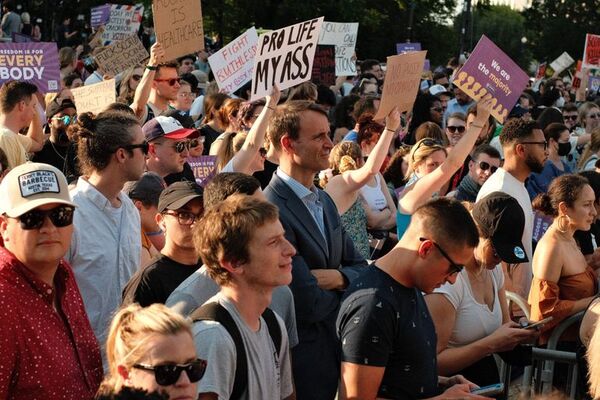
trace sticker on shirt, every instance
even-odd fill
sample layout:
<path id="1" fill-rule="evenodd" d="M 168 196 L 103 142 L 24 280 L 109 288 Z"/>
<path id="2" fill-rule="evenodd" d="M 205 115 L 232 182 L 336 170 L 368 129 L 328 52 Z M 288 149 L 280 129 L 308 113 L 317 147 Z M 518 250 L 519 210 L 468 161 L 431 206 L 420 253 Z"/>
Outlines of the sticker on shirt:
<path id="1" fill-rule="evenodd" d="M 19 183 L 21 196 L 25 198 L 42 193 L 60 193 L 60 188 L 57 175 L 53 171 L 45 170 L 39 170 L 24 174 L 19 176 Z"/>
<path id="2" fill-rule="evenodd" d="M 514 250 L 514 254 L 517 258 L 521 259 L 525 259 L 525 255 L 524 251 L 521 247 L 517 246 L 515 246 Z"/>

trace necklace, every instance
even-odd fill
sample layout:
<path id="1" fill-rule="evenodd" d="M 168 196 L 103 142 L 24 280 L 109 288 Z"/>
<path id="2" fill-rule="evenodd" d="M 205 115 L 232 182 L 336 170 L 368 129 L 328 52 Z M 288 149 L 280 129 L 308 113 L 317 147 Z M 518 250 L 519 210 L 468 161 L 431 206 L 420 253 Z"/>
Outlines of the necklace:
<path id="1" fill-rule="evenodd" d="M 57 155 L 64 161 L 62 162 L 66 162 L 66 155 L 63 157 L 58 151 L 54 145 L 54 144 L 50 139 L 48 140 L 51 145 L 52 148 L 56 154 Z"/>

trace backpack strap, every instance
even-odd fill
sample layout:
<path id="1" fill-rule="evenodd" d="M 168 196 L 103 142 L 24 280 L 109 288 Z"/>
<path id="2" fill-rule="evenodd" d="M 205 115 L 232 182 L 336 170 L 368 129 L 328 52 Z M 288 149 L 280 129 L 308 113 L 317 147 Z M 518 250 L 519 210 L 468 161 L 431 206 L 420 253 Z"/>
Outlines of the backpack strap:
<path id="1" fill-rule="evenodd" d="M 275 314 L 270 308 L 266 308 L 262 316 L 266 323 L 269 333 L 274 345 L 276 350 L 279 356 L 281 349 L 282 339 L 282 335 L 281 328 L 278 322 Z"/>

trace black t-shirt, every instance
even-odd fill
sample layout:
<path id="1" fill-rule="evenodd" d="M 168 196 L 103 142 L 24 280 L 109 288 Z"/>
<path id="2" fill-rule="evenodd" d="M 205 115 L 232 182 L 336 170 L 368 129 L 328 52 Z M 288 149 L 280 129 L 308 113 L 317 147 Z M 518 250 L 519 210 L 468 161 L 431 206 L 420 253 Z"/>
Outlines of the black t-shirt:
<path id="1" fill-rule="evenodd" d="M 183 166 L 182 172 L 170 174 L 164 177 L 164 180 L 167 185 L 168 186 L 175 182 L 186 181 L 195 182 L 195 178 L 193 170 L 186 161 Z"/>
<path id="2" fill-rule="evenodd" d="M 258 179 L 263 190 L 267 187 L 271 180 L 274 174 L 278 167 L 278 165 L 267 160 L 265 160 L 264 165 L 264 170 L 255 172 L 253 175 L 256 179 Z"/>
<path id="3" fill-rule="evenodd" d="M 600 240 L 600 222 L 594 222 L 591 226 L 590 231 L 575 231 L 574 236 L 581 249 L 581 250 L 584 255 L 588 255 L 593 254 L 595 249 L 593 242 L 594 237 L 597 242 Z"/>
<path id="4" fill-rule="evenodd" d="M 358 279 L 354 280 L 347 290 L 338 315 L 337 324 L 338 334 L 342 343 L 342 361 L 363 365 L 385 367 L 385 372 L 377 396 L 392 399 L 409 399 L 433 397 L 440 393 L 438 385 L 436 343 L 437 339 L 434 325 L 421 292 L 414 288 L 406 288 L 386 273 L 372 263 Z"/>
<path id="5" fill-rule="evenodd" d="M 209 155 L 210 148 L 212 144 L 221 134 L 221 133 L 217 131 L 208 125 L 203 125 L 199 130 L 202 136 L 206 137 L 205 138 L 204 146 L 203 155 Z"/>
<path id="6" fill-rule="evenodd" d="M 145 307 L 155 303 L 165 303 L 167 299 L 170 295 L 178 286 L 201 266 L 200 264 L 192 265 L 186 265 L 177 262 L 164 255 L 160 254 L 147 266 L 136 273 L 127 284 L 123 292 L 123 303 L 128 304 L 136 302 Z"/>
<path id="7" fill-rule="evenodd" d="M 63 172 L 69 183 L 77 179 L 80 175 L 78 169 L 76 152 L 77 153 L 76 147 L 70 143 L 66 146 L 63 146 L 53 143 L 48 139 L 41 150 L 35 153 L 32 160 L 34 162 L 50 164 Z"/>

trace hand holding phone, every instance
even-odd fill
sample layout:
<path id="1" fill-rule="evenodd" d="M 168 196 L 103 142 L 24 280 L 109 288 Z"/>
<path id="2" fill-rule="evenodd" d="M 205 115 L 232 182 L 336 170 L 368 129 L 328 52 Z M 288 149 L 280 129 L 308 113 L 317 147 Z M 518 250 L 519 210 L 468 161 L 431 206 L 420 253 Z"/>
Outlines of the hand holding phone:
<path id="1" fill-rule="evenodd" d="M 471 393 L 474 394 L 484 396 L 490 396 L 500 394 L 504 392 L 504 384 L 502 383 L 497 383 L 497 384 L 481 387 L 480 388 L 471 390 Z"/>
<path id="2" fill-rule="evenodd" d="M 521 327 L 524 329 L 536 329 L 552 321 L 553 317 L 551 316 L 536 322 L 524 321 L 520 323 Z"/>

